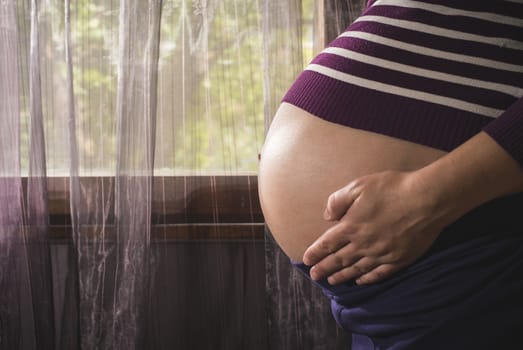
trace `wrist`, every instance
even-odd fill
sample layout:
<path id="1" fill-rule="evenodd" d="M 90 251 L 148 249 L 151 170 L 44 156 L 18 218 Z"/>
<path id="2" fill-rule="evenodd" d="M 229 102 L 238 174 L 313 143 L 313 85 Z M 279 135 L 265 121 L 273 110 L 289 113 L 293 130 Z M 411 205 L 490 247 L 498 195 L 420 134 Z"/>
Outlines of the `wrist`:
<path id="1" fill-rule="evenodd" d="M 453 222 L 473 208 L 473 204 L 469 200 L 470 198 L 463 193 L 463 188 L 454 181 L 452 181 L 452 176 L 447 176 L 439 174 L 437 167 L 428 166 L 412 172 L 410 175 L 412 186 L 415 186 L 417 195 L 420 199 L 420 210 L 436 225 L 443 227 Z"/>
<path id="2" fill-rule="evenodd" d="M 424 184 L 426 199 L 432 203 L 434 215 L 448 224 L 454 221 L 469 211 L 490 200 L 523 190 L 523 169 L 492 139 L 484 133 L 480 133 L 454 150 L 430 164 L 414 172 L 414 176 L 418 182 Z"/>

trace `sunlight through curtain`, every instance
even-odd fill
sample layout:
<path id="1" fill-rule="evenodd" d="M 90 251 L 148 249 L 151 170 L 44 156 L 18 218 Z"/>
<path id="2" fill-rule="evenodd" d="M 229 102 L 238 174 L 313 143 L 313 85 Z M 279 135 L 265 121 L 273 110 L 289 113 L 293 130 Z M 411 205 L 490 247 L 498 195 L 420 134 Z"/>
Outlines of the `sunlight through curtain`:
<path id="1" fill-rule="evenodd" d="M 260 2 L 256 0 L 198 1 L 180 0 L 118 1 L 1 0 L 0 7 L 0 349 L 108 349 L 213 348 L 263 348 L 266 338 L 265 329 L 249 331 L 264 318 L 263 248 L 262 223 L 255 194 L 257 157 L 263 138 L 262 39 Z"/>
<path id="2" fill-rule="evenodd" d="M 257 196 L 258 155 L 267 129 L 283 94 L 313 54 L 313 0 L 81 0 L 0 0 L 0 349 L 253 349 L 331 349 L 344 347 L 344 334 L 336 327 L 321 291 L 295 272 L 266 231 Z M 352 1 L 340 1 L 342 10 Z"/>

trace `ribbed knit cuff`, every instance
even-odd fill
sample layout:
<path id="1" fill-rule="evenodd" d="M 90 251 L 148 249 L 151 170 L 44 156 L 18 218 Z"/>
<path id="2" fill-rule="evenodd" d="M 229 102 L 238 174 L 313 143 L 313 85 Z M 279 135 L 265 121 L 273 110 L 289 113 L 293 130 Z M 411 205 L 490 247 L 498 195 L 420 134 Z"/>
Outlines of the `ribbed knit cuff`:
<path id="1" fill-rule="evenodd" d="M 482 129 L 488 134 L 502 147 L 523 167 L 523 97 L 514 103 L 501 115 L 495 120 L 491 122 Z"/>

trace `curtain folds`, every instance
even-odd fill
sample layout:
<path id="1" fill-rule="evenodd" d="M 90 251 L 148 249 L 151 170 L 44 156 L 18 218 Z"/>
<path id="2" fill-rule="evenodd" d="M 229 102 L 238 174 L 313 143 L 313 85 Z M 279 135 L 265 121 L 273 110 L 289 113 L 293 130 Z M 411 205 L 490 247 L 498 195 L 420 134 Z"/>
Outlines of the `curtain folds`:
<path id="1" fill-rule="evenodd" d="M 7 128 L 12 131 L 0 139 L 0 144 L 2 151 L 0 155 L 0 167 L 5 174 L 0 180 L 0 193 L 2 200 L 0 204 L 0 291 L 0 315 L 4 315 L 0 320 L 1 332 L 3 336 L 1 349 L 17 348 L 20 335 L 20 326 L 22 322 L 23 313 L 21 305 L 23 272 L 27 271 L 24 265 L 25 261 L 25 252 L 21 244 L 22 242 L 23 215 L 22 208 L 22 188 L 19 158 L 20 149 L 19 132 L 20 127 L 19 114 L 20 107 L 19 94 L 19 81 L 17 55 L 2 55 L 0 87 L 0 114 L 3 129 Z M 16 29 L 15 4 L 8 2 L 0 6 L 0 48 L 2 52 L 9 52 L 18 53 L 18 33 Z"/>
<path id="2" fill-rule="evenodd" d="M 158 63 L 161 1 L 119 1 L 119 38 L 116 107 L 116 166 L 114 178 L 108 185 L 112 188 L 107 192 L 102 177 L 85 183 L 80 176 L 80 153 L 78 149 L 77 122 L 75 111 L 73 76 L 74 57 L 71 51 L 71 27 L 70 2 L 65 1 L 65 50 L 69 99 L 68 117 L 70 146 L 70 179 L 71 213 L 74 247 L 70 254 L 74 258 L 77 269 L 70 269 L 67 287 L 78 300 L 78 317 L 64 324 L 77 324 L 78 336 L 66 340 L 69 349 L 78 346 L 82 349 L 139 349 L 144 347 L 149 291 L 151 285 L 151 209 L 154 160 Z M 114 198 L 99 198 L 107 193 L 114 194 Z M 70 329 L 66 334 L 75 334 L 74 329 Z M 97 208 L 89 208 L 93 204 L 101 206 Z"/>
<path id="3" fill-rule="evenodd" d="M 312 8 L 312 1 L 303 0 L 0 0 L 0 350 L 52 349 L 77 350 L 106 349 L 341 349 L 347 346 L 346 335 L 335 326 L 327 301 L 319 289 L 294 270 L 266 230 L 265 238 L 249 238 L 258 224 L 252 198 L 259 149 L 282 96 L 304 66 L 304 37 L 309 34 L 302 25 L 313 21 L 302 12 L 305 5 Z M 249 196 L 224 193 L 224 188 L 247 187 Z M 246 219 L 235 221 L 236 212 L 245 212 Z"/>
<path id="4" fill-rule="evenodd" d="M 75 83 L 75 74 L 81 70 L 76 67 L 71 25 L 72 21 L 70 0 L 61 4 L 32 1 L 1 1 L 0 6 L 0 46 L 2 54 L 0 69 L 1 130 L 0 177 L 0 250 L 0 349 L 136 349 L 143 348 L 148 293 L 151 286 L 150 245 L 153 166 L 155 141 L 156 93 L 161 1 L 121 1 L 119 5 L 119 64 L 116 105 L 117 143 L 117 158 L 114 180 L 106 184 L 101 177 L 93 181 L 85 181 L 80 175 L 91 167 L 81 161 L 85 158 L 85 150 L 80 148 L 82 123 L 79 119 L 76 90 L 85 87 Z M 69 247 L 67 260 L 60 257 L 50 245 L 46 158 L 45 122 L 41 86 L 48 87 L 40 78 L 51 73 L 49 65 L 43 73 L 40 65 L 54 55 L 48 41 L 43 48 L 39 37 L 49 29 L 51 18 L 60 21 L 63 42 L 56 45 L 63 55 L 63 94 L 54 97 L 48 88 L 45 104 L 60 103 L 66 128 L 61 128 L 62 138 L 68 140 L 70 212 L 73 242 Z M 57 267 L 62 261 L 67 263 L 63 274 L 57 272 L 62 266 Z M 66 276 L 62 284 L 56 282 L 57 276 Z M 50 16 L 62 13 L 60 20 Z M 53 6 L 64 6 L 56 11 Z"/>
<path id="5" fill-rule="evenodd" d="M 0 194 L 2 199 L 0 203 L 0 290 L 2 290 L 0 306 L 0 329 L 2 336 L 0 343 L 1 349 L 15 349 L 19 346 L 26 348 L 39 346 L 54 349 L 54 319 L 52 281 L 48 235 L 48 220 L 44 131 L 42 117 L 42 105 L 40 85 L 39 36 L 35 26 L 38 14 L 38 4 L 33 0 L 27 21 L 31 24 L 31 30 L 27 33 L 31 44 L 27 48 L 27 66 L 22 67 L 18 61 L 20 36 L 17 29 L 16 8 L 14 2 L 4 1 L 0 7 L 0 47 L 2 53 L 12 53 L 2 55 L 0 94 L 0 114 L 2 122 L 0 165 Z M 28 143 L 28 176 L 26 182 L 22 181 L 20 164 L 21 146 L 22 141 L 20 137 L 21 121 L 20 115 L 24 108 L 30 112 L 26 122 L 32 136 Z M 28 80 L 24 102 L 21 98 L 23 89 L 21 75 Z M 23 185 L 28 189 L 24 198 Z"/>

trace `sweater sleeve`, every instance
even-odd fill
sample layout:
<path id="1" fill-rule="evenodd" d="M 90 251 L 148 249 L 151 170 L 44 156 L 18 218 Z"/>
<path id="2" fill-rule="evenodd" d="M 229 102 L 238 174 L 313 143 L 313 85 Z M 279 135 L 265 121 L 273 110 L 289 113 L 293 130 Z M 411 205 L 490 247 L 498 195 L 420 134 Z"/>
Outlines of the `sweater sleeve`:
<path id="1" fill-rule="evenodd" d="M 483 129 L 490 136 L 514 158 L 523 168 L 523 97 L 512 104 L 509 108 L 493 121 L 486 125 Z"/>

